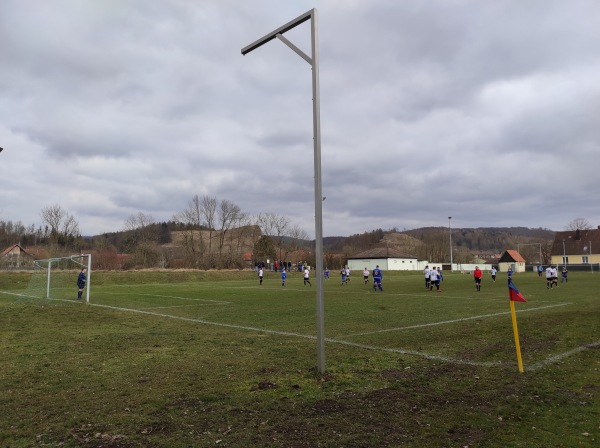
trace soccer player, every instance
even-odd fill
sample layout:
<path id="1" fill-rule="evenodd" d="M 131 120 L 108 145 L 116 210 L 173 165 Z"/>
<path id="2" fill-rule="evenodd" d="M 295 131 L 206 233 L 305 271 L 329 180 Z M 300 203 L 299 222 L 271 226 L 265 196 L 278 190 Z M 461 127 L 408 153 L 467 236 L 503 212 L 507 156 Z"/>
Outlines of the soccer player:
<path id="1" fill-rule="evenodd" d="M 439 286 L 440 282 L 439 278 L 438 277 L 438 272 L 434 266 L 430 271 L 430 291 L 432 291 L 435 284 L 436 288 L 436 292 L 440 292 Z"/>
<path id="2" fill-rule="evenodd" d="M 364 284 L 368 284 L 369 280 L 369 277 L 370 273 L 366 266 L 363 272 Z"/>
<path id="3" fill-rule="evenodd" d="M 258 273 L 259 280 L 259 284 L 262 285 L 263 279 L 263 277 L 264 271 L 262 267 L 260 267 Z"/>
<path id="4" fill-rule="evenodd" d="M 325 279 L 329 279 L 330 278 L 329 276 L 330 272 L 328 268 L 329 267 L 325 267 L 324 273 L 324 277 Z"/>
<path id="5" fill-rule="evenodd" d="M 568 276 L 567 278 L 568 273 L 567 268 L 565 265 L 562 270 L 561 281 L 561 283 L 566 282 L 568 282 Z"/>
<path id="6" fill-rule="evenodd" d="M 552 276 L 553 275 L 551 266 L 548 266 L 545 271 L 546 281 L 547 285 L 547 289 L 551 289 L 553 285 Z"/>
<path id="7" fill-rule="evenodd" d="M 350 277 L 351 273 L 349 266 L 347 266 L 345 270 L 346 270 L 346 275 L 348 283 L 350 281 Z"/>
<path id="8" fill-rule="evenodd" d="M 341 276 L 341 283 L 342 285 L 347 284 L 347 276 L 346 269 L 344 268 L 342 268 L 340 272 Z"/>
<path id="9" fill-rule="evenodd" d="M 284 268 L 282 268 L 281 271 L 282 286 L 285 286 L 285 282 L 287 277 L 287 274 Z"/>
<path id="10" fill-rule="evenodd" d="M 428 265 L 426 265 L 424 271 L 423 270 L 425 277 L 425 283 L 426 289 L 429 289 L 430 287 L 430 270 Z"/>
<path id="11" fill-rule="evenodd" d="M 552 270 L 552 281 L 555 286 L 558 287 L 558 272 L 557 267 L 553 267 Z"/>
<path id="12" fill-rule="evenodd" d="M 78 292 L 77 300 L 81 300 L 82 298 L 82 294 L 85 287 L 86 281 L 86 268 L 82 268 L 78 276 L 77 283 L 78 289 L 79 287 Z"/>
<path id="13" fill-rule="evenodd" d="M 310 271 L 309 270 L 307 266 L 304 270 L 304 286 L 306 286 L 307 282 L 311 287 L 312 285 L 309 278 Z"/>
<path id="14" fill-rule="evenodd" d="M 493 281 L 495 282 L 496 280 L 497 271 L 495 267 L 492 267 L 491 272 L 491 276 Z"/>
<path id="15" fill-rule="evenodd" d="M 382 271 L 380 270 L 378 264 L 375 269 L 374 268 L 372 272 L 373 278 L 373 287 L 374 291 L 376 291 L 378 286 L 380 291 L 383 291 L 382 284 Z"/>
<path id="16" fill-rule="evenodd" d="M 477 265 L 474 271 L 474 279 L 476 287 L 476 291 L 480 292 L 481 288 L 482 272 L 479 268 Z"/>

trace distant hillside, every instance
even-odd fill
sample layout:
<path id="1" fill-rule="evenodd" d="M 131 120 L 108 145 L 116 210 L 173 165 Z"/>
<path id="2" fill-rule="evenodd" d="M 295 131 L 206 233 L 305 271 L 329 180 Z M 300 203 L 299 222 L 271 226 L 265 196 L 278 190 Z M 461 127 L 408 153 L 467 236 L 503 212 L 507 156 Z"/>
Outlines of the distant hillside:
<path id="1" fill-rule="evenodd" d="M 522 255 L 529 260 L 539 260 L 539 253 L 544 251 L 553 242 L 555 232 L 549 229 L 517 227 L 499 228 L 472 228 L 452 229 L 452 237 L 453 261 L 458 262 L 469 262 L 476 258 L 494 258 L 507 249 L 520 249 Z M 378 247 L 388 247 L 419 258 L 438 261 L 450 259 L 450 236 L 449 229 L 445 227 L 425 227 L 401 232 L 395 230 L 385 231 L 380 229 L 346 237 L 330 237 L 324 238 L 324 247 L 326 251 L 340 253 L 346 256 Z"/>
<path id="2" fill-rule="evenodd" d="M 492 227 L 488 228 L 466 228 L 452 229 L 452 233 L 453 245 L 475 251 L 502 251 L 508 248 L 515 248 L 517 243 L 542 242 L 553 241 L 556 232 L 548 229 L 540 228 L 512 227 Z M 429 236 L 441 233 L 446 234 L 449 240 L 449 232 L 447 227 L 426 227 L 402 232 L 416 238 L 422 241 L 426 240 Z"/>

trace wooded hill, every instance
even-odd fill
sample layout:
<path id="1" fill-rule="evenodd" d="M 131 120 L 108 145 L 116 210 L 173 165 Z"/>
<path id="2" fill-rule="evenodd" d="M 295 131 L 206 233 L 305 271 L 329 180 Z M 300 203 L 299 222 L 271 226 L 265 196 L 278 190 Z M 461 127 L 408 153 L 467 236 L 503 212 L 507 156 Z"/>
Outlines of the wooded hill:
<path id="1" fill-rule="evenodd" d="M 518 249 L 527 260 L 538 261 L 542 252 L 542 259 L 549 255 L 554 238 L 555 232 L 551 230 L 542 228 L 512 227 L 508 228 L 498 227 L 496 228 L 470 228 L 452 229 L 452 241 L 453 261 L 459 263 L 466 263 L 471 262 L 475 259 L 491 259 L 508 249 Z M 394 229 L 387 231 L 381 229 L 345 237 L 330 237 L 324 238 L 324 246 L 327 250 L 340 252 L 348 256 L 376 247 L 386 247 L 393 248 L 408 255 L 413 255 L 421 259 L 437 261 L 450 261 L 450 233 L 448 227 L 425 227 L 423 228 L 401 231 Z"/>
<path id="2" fill-rule="evenodd" d="M 92 251 L 98 255 L 94 258 L 103 264 L 102 269 L 154 267 L 169 268 L 178 267 L 207 269 L 214 268 L 241 268 L 258 261 L 269 258 L 292 262 L 305 261 L 314 266 L 314 241 L 284 235 L 264 237 L 258 225 L 243 226 L 222 231 L 172 222 L 154 223 L 131 230 L 107 233 L 90 237 L 80 237 L 67 246 L 59 244 L 43 233 L 26 235 L 18 231 L 20 227 L 0 225 L 0 250 L 20 241 L 23 247 L 46 247 L 51 256 L 62 256 L 74 253 Z M 406 231 L 378 229 L 354 235 L 325 237 L 323 241 L 325 256 L 329 267 L 334 268 L 348 257 L 376 247 L 387 247 L 418 258 L 447 263 L 450 259 L 450 235 L 448 227 L 425 227 Z M 519 249 L 525 259 L 535 262 L 549 254 L 556 233 L 550 229 L 517 227 L 497 228 L 468 228 L 452 229 L 452 254 L 454 263 L 467 263 L 479 258 L 490 259 L 508 249 Z"/>

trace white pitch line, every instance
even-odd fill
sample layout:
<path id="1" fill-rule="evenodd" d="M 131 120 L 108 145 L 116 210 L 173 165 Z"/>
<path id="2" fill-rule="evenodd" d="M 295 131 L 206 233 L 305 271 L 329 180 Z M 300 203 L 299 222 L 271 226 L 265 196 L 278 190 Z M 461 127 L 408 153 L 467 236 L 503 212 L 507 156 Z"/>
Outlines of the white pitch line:
<path id="1" fill-rule="evenodd" d="M 588 349 L 600 347 L 600 340 L 599 340 L 576 348 L 566 352 L 552 356 L 542 361 L 529 366 L 526 370 L 537 370 L 547 365 L 555 363 L 563 359 Z"/>
<path id="2" fill-rule="evenodd" d="M 112 309 L 121 311 L 137 313 L 154 316 L 168 318 L 190 322 L 199 323 L 207 325 L 218 326 L 237 329 L 247 330 L 273 334 L 298 337 L 310 339 L 316 339 L 316 336 L 312 336 L 276 330 L 271 330 L 255 327 L 245 326 L 208 321 L 201 319 L 190 318 L 160 313 L 156 313 L 144 310 L 127 308 L 91 303 L 90 306 Z"/>
<path id="3" fill-rule="evenodd" d="M 200 304 L 184 305 L 163 306 L 149 307 L 145 307 L 139 308 L 137 309 L 144 310 L 167 309 L 176 308 L 193 307 L 197 307 L 208 306 L 211 304 L 201 303 Z"/>
<path id="4" fill-rule="evenodd" d="M 326 342 L 366 349 L 370 350 L 404 354 L 461 365 L 466 365 L 484 367 L 513 367 L 513 363 L 508 364 L 500 361 L 492 362 L 479 362 L 469 361 L 425 353 L 412 350 L 388 348 L 357 343 L 335 339 L 325 338 Z M 159 313 L 155 313 L 143 310 L 133 309 L 91 303 L 88 305 L 92 306 L 167 318 L 229 328 L 253 331 L 272 334 L 295 337 L 312 340 L 317 340 L 316 336 L 305 335 L 296 333 L 275 330 L 271 330 L 255 327 L 237 325 L 214 322 Z M 579 347 L 567 352 L 553 356 L 543 361 L 528 367 L 527 370 L 533 371 L 590 348 L 594 348 L 600 346 L 600 340 L 592 343 Z M 0 293 L 19 296 L 38 298 L 38 297 L 0 291 Z M 571 303 L 565 303 L 546 307 L 540 307 L 535 309 L 542 309 L 551 307 L 568 305 Z M 63 299 L 49 299 L 54 300 L 77 303 L 75 300 Z M 494 316 L 508 314 L 510 313 L 498 313 L 485 316 Z M 460 320 L 476 319 L 480 317 L 473 317 L 471 318 L 465 318 Z M 531 311 L 534 309 L 520 311 L 520 312 Z M 443 323 L 438 323 L 429 325 L 437 325 Z M 404 329 L 412 327 L 404 327 Z"/>
<path id="5" fill-rule="evenodd" d="M 40 299 L 46 299 L 39 296 L 28 295 L 26 294 L 15 293 L 4 291 L 0 291 L 1 294 L 11 295 L 19 297 L 33 298 Z"/>
<path id="6" fill-rule="evenodd" d="M 166 314 L 150 312 L 145 310 L 133 309 L 97 304 L 90 304 L 90 306 L 94 306 L 128 312 L 132 312 L 136 313 L 191 322 L 236 329 L 253 331 L 272 334 L 295 337 L 312 340 L 316 340 L 316 336 L 307 335 L 276 330 L 272 330 L 255 327 L 237 325 L 214 322 L 201 319 L 188 318 Z M 335 339 L 325 338 L 326 342 L 372 350 L 419 356 L 429 359 L 464 365 L 480 366 L 484 367 L 501 366 L 502 362 L 476 362 L 468 361 L 410 350 L 389 348 L 374 346 Z"/>
<path id="7" fill-rule="evenodd" d="M 231 304 L 232 302 L 217 300 L 197 298 L 191 298 L 175 296 L 163 295 L 152 294 L 126 293 L 119 293 L 122 295 L 134 295 L 154 297 L 165 298 L 172 298 L 181 300 L 194 301 L 207 302 L 217 304 Z"/>
<path id="8" fill-rule="evenodd" d="M 371 350 L 388 352 L 393 353 L 397 353 L 418 356 L 428 359 L 447 362 L 455 364 L 485 367 L 501 366 L 504 364 L 500 361 L 479 362 L 463 360 L 449 357 L 429 354 L 428 353 L 411 350 L 390 348 L 354 343 L 353 342 L 326 338 L 327 342 Z"/>
<path id="9" fill-rule="evenodd" d="M 430 323 L 414 325 L 402 327 L 398 327 L 368 332 L 345 335 L 343 337 L 361 336 L 381 333 L 414 329 L 436 326 L 479 319 L 511 314 L 508 312 L 500 312 L 497 313 L 468 317 L 457 319 Z M 559 304 L 551 305 L 527 309 L 518 311 L 519 313 L 550 308 L 569 305 L 572 303 L 561 303 Z"/>

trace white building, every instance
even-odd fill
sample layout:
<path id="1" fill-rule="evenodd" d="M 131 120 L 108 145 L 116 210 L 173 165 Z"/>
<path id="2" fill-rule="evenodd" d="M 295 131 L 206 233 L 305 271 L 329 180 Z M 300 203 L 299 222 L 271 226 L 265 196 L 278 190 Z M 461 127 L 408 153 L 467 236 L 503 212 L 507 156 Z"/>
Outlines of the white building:
<path id="1" fill-rule="evenodd" d="M 418 271 L 424 268 L 420 265 L 424 262 L 419 262 L 417 257 L 407 254 L 403 254 L 396 250 L 384 247 L 382 248 L 377 248 L 365 251 L 348 258 L 346 263 L 351 270 L 358 271 L 362 271 L 366 268 L 371 270 L 377 266 L 384 271 L 400 270 L 413 271 Z"/>

